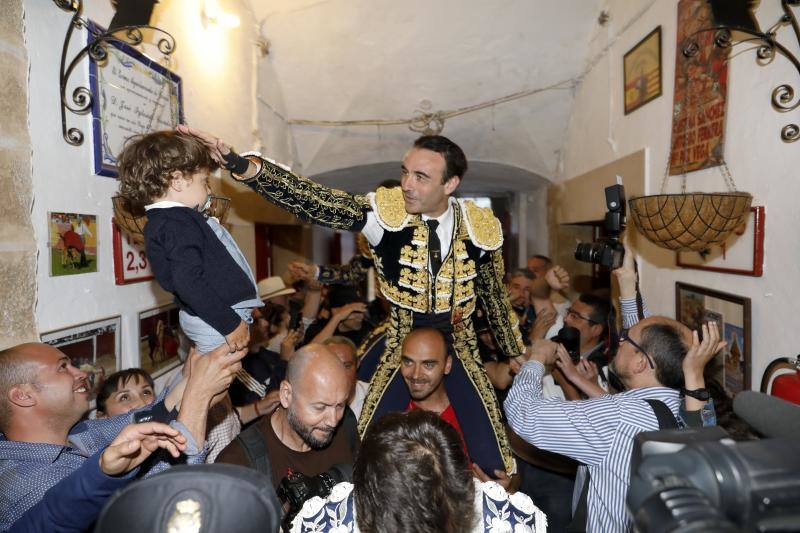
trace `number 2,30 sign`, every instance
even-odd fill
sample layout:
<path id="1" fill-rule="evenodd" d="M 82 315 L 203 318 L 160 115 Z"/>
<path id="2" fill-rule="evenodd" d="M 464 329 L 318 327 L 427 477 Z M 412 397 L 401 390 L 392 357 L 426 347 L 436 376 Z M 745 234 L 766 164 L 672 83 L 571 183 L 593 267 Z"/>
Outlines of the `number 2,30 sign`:
<path id="1" fill-rule="evenodd" d="M 116 224 L 112 220 L 112 225 L 114 249 L 115 281 L 117 285 L 121 285 L 131 283 L 150 280 L 154 277 L 143 249 L 132 241 L 129 236 L 121 232 Z"/>

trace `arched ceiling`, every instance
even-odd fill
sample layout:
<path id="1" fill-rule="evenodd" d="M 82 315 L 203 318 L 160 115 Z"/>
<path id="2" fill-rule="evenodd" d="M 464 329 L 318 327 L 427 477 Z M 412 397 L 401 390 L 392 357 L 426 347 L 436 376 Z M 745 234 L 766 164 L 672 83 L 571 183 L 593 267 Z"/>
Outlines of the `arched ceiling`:
<path id="1" fill-rule="evenodd" d="M 510 192 L 527 192 L 540 188 L 548 183 L 547 179 L 517 167 L 491 162 L 471 161 L 467 174 L 457 189 L 457 195 L 468 196 L 483 194 L 502 194 Z M 314 176 L 315 181 L 353 193 L 364 193 L 375 190 L 379 184 L 387 180 L 398 180 L 400 173 L 400 161 L 362 165 L 329 171 Z"/>
<path id="2" fill-rule="evenodd" d="M 601 0 L 249 0 L 262 33 L 270 42 L 270 54 L 261 60 L 269 63 L 270 83 L 280 86 L 259 87 L 259 95 L 291 120 L 333 121 L 379 119 L 408 119 L 425 106 L 431 111 L 459 109 L 513 94 L 556 85 L 560 87 L 445 120 L 443 133 L 463 147 L 473 167 L 464 188 L 505 186 L 510 190 L 532 190 L 544 178 L 552 179 L 558 172 L 559 153 L 566 133 L 573 99 L 572 87 L 585 71 L 590 40 L 596 32 Z M 396 177 L 400 159 L 417 135 L 405 125 L 328 127 L 313 125 L 291 125 L 291 132 L 296 151 L 295 166 L 305 174 L 340 179 L 347 173 L 353 189 L 363 189 L 385 170 Z M 276 93 L 283 102 L 275 103 Z"/>

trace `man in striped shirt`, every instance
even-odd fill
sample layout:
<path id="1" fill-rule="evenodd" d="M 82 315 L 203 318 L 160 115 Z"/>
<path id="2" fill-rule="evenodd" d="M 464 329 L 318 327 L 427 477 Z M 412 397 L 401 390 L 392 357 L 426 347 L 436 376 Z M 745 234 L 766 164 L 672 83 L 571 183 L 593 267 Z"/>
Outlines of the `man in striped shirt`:
<path id="1" fill-rule="evenodd" d="M 631 524 L 625 509 L 625 499 L 628 489 L 631 451 L 635 434 L 660 429 L 654 410 L 645 400 L 660 400 L 677 417 L 680 405 L 679 390 L 683 384 L 682 362 L 692 342 L 691 332 L 681 324 L 665 317 L 650 317 L 631 328 L 621 343 L 611 367 L 627 388 L 623 393 L 581 401 L 547 400 L 543 398 L 541 384 L 546 364 L 553 364 L 558 357 L 569 357 L 561 346 L 548 341 L 537 341 L 521 359 L 526 359 L 515 379 L 504 405 L 509 424 L 515 433 L 537 447 L 568 456 L 585 464 L 589 474 L 586 531 L 608 533 L 630 531 Z"/>

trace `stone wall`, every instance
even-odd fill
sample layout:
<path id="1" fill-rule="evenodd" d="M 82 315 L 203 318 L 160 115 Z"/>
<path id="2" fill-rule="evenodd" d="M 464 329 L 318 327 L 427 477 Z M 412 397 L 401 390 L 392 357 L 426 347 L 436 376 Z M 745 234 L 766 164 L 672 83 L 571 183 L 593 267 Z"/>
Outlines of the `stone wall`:
<path id="1" fill-rule="evenodd" d="M 0 349 L 38 338 L 34 314 L 36 298 L 36 242 L 31 220 L 31 209 L 33 198 L 31 158 L 31 142 L 28 125 L 28 61 L 23 32 L 24 16 L 22 0 L 6 0 L 3 4 L 4 13 L 0 21 L 0 121 Z"/>

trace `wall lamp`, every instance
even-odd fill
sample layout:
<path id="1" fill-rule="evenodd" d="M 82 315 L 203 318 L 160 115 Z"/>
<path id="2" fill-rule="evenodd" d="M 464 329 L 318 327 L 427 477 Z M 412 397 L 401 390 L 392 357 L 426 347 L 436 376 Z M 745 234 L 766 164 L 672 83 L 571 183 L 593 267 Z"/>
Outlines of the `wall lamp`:
<path id="1" fill-rule="evenodd" d="M 115 41 L 134 46 L 141 44 L 144 39 L 143 30 L 148 30 L 158 37 L 157 48 L 165 56 L 172 54 L 176 45 L 174 38 L 165 31 L 149 25 L 149 21 L 153 7 L 157 0 L 116 0 L 117 13 L 112 20 L 108 31 L 99 30 L 82 18 L 83 0 L 53 0 L 56 6 L 65 11 L 73 13 L 71 20 L 66 33 L 61 58 L 59 77 L 62 134 L 67 143 L 74 146 L 81 146 L 85 136 L 79 128 L 67 126 L 67 111 L 74 114 L 85 115 L 91 110 L 95 97 L 89 88 L 80 85 L 73 90 L 70 98 L 66 97 L 68 82 L 75 68 L 87 55 L 93 60 L 99 63 L 104 62 L 107 56 L 107 42 Z M 85 28 L 92 34 L 89 42 L 67 64 L 67 54 L 75 28 Z"/>
<path id="2" fill-rule="evenodd" d="M 776 40 L 778 31 L 786 26 L 791 26 L 798 44 L 800 46 L 800 27 L 792 8 L 800 5 L 800 0 L 780 0 L 783 13 L 777 22 L 765 32 L 761 30 L 754 13 L 759 0 L 708 0 L 716 23 L 714 27 L 699 30 L 692 36 L 705 32 L 715 31 L 714 43 L 717 47 L 728 48 L 745 43 L 753 43 L 757 45 L 756 54 L 758 64 L 763 66 L 772 62 L 777 54 L 782 55 L 792 63 L 800 76 L 800 60 L 785 46 Z M 795 93 L 793 86 L 787 83 L 774 87 L 771 97 L 772 107 L 777 111 L 783 113 L 794 111 L 800 106 L 800 99 L 794 103 Z M 800 140 L 800 127 L 793 122 L 784 126 L 781 131 L 781 139 L 786 143 Z M 681 51 L 685 57 L 694 57 L 699 51 L 698 43 L 690 38 Z"/>
<path id="3" fill-rule="evenodd" d="M 212 25 L 228 29 L 238 28 L 241 22 L 238 16 L 225 12 L 219 4 L 218 0 L 204 0 L 203 4 L 202 17 L 203 23 L 206 28 Z"/>

